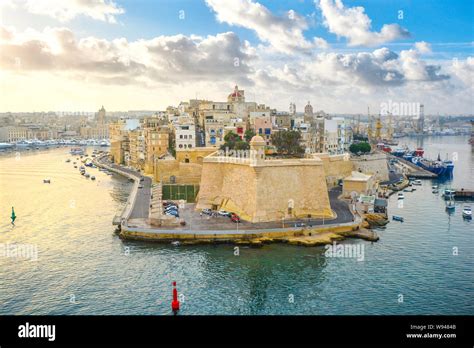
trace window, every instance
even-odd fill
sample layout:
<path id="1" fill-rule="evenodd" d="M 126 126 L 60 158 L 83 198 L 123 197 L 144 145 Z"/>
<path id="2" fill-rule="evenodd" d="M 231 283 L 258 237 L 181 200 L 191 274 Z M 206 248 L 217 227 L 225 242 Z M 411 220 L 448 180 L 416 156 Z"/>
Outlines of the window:
<path id="1" fill-rule="evenodd" d="M 189 139 L 192 139 L 192 135 L 189 135 Z"/>
<path id="2" fill-rule="evenodd" d="M 182 144 L 179 144 L 179 148 L 182 148 Z"/>

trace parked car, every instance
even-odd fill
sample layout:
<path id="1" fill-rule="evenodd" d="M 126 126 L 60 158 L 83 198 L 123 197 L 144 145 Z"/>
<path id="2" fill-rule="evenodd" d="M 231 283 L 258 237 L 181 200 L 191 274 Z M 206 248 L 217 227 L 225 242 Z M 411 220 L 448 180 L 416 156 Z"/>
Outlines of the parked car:
<path id="1" fill-rule="evenodd" d="M 144 188 L 143 187 L 143 185 L 141 184 L 137 187 L 140 189 Z"/>
<path id="2" fill-rule="evenodd" d="M 231 221 L 236 223 L 240 223 L 241 221 L 238 215 L 237 215 L 233 213 L 232 212 L 230 219 L 231 217 Z"/>
<path id="3" fill-rule="evenodd" d="M 165 215 L 172 216 L 179 218 L 179 214 L 180 213 L 176 212 L 170 211 L 172 212 L 166 212 Z"/>
<path id="4" fill-rule="evenodd" d="M 231 215 L 231 213 L 224 210 L 219 210 L 218 213 L 220 216 L 230 217 Z"/>
<path id="5" fill-rule="evenodd" d="M 179 208 L 177 206 L 173 205 L 168 205 L 170 206 L 165 207 L 165 210 L 178 210 Z"/>
<path id="6" fill-rule="evenodd" d="M 205 209 L 204 210 L 203 208 L 202 213 L 208 215 L 212 215 L 212 210 L 207 208 Z"/>
<path id="7" fill-rule="evenodd" d="M 142 176 L 140 179 L 140 182 L 143 182 L 144 180 L 144 178 Z"/>

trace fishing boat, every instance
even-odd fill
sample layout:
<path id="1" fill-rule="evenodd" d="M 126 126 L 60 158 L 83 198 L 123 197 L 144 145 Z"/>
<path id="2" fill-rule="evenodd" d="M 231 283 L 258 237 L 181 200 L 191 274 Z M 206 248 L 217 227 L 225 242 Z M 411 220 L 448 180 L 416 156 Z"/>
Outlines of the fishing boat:
<path id="1" fill-rule="evenodd" d="M 464 205 L 462 214 L 463 218 L 468 219 L 472 219 L 472 210 L 470 206 L 465 206 Z"/>
<path id="2" fill-rule="evenodd" d="M 404 222 L 404 218 L 400 216 L 393 215 L 392 219 L 396 221 Z"/>
<path id="3" fill-rule="evenodd" d="M 447 159 L 442 161 L 439 154 L 437 160 L 431 160 L 424 158 L 415 156 L 410 160 L 415 164 L 426 170 L 431 172 L 435 174 L 439 177 L 451 177 L 453 173 L 454 169 L 454 162 Z"/>

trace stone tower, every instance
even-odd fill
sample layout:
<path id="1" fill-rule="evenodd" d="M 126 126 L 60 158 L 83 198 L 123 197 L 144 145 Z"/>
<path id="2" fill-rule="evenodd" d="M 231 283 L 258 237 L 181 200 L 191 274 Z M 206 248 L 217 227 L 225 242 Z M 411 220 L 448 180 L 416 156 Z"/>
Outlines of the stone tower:
<path id="1" fill-rule="evenodd" d="M 265 141 L 261 136 L 257 135 L 253 137 L 252 138 L 250 142 L 250 157 L 253 163 L 259 165 L 257 164 L 262 164 L 265 160 L 265 145 L 266 145 Z"/>

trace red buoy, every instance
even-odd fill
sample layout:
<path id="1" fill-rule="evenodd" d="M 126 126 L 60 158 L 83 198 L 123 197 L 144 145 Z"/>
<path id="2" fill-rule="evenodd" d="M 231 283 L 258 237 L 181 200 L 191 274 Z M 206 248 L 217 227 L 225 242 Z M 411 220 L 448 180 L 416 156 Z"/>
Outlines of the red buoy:
<path id="1" fill-rule="evenodd" d="M 176 282 L 173 282 L 173 300 L 171 306 L 172 306 L 172 310 L 175 315 L 177 314 L 180 308 L 179 309 L 180 303 L 179 305 L 178 295 L 176 287 Z"/>

